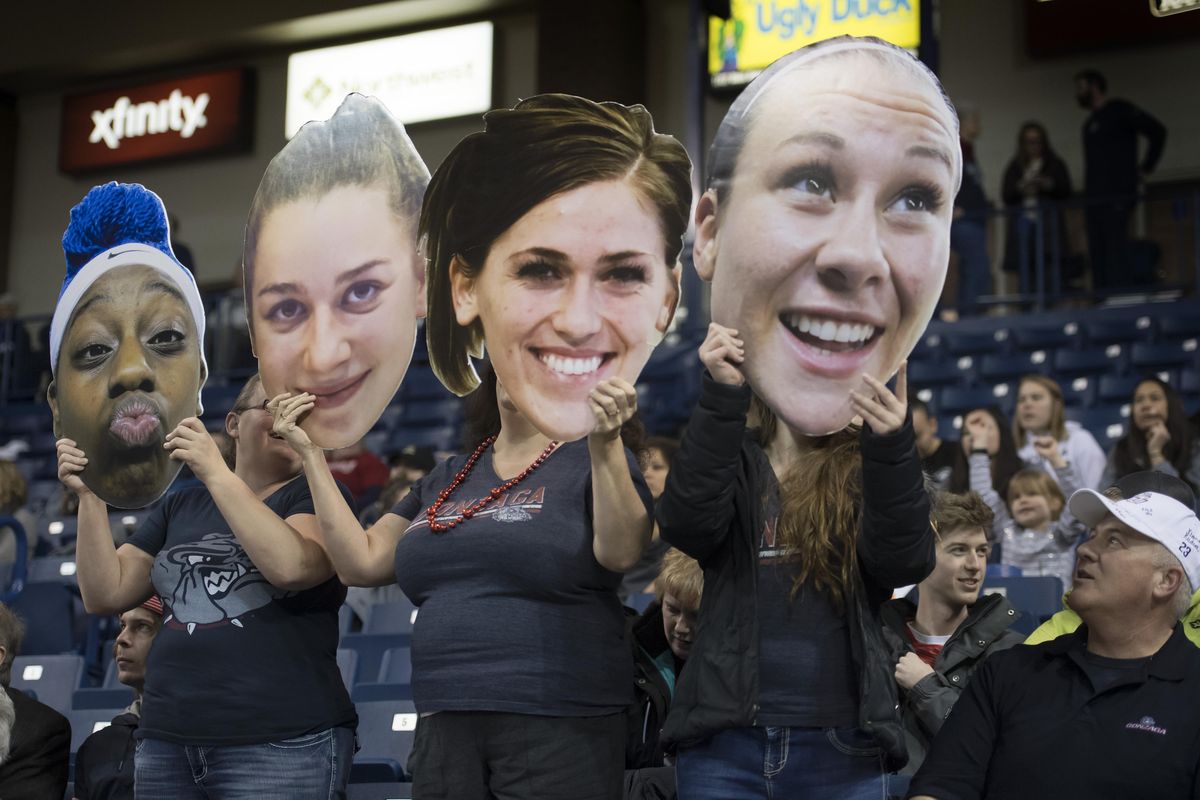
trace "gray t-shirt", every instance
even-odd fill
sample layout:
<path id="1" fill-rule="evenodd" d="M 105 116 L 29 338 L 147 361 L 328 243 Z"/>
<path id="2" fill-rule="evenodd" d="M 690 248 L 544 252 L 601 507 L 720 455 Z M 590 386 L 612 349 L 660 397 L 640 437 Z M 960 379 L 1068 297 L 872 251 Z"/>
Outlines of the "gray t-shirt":
<path id="1" fill-rule="evenodd" d="M 396 549 L 396 581 L 419 610 L 412 637 L 413 697 L 418 711 L 469 710 L 583 717 L 619 712 L 631 701 L 631 652 L 624 640 L 624 618 L 615 592 L 622 576 L 599 565 L 593 553 L 590 459 L 585 440 L 561 445 L 537 470 L 464 523 L 444 533 L 431 532 L 424 514 L 465 463 L 467 456 L 453 456 L 415 484 L 391 512 L 412 522 Z M 458 518 L 464 508 L 504 482 L 494 473 L 490 448 L 439 511 L 439 522 Z M 653 501 L 632 453 L 625 450 L 634 483 L 648 514 L 653 514 Z"/>

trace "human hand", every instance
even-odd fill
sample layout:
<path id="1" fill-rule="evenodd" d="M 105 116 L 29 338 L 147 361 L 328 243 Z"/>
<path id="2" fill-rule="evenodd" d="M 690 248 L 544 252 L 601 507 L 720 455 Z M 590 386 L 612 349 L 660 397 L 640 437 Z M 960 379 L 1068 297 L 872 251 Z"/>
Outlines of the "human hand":
<path id="1" fill-rule="evenodd" d="M 907 361 L 901 363 L 896 378 L 896 389 L 894 393 L 882 382 L 872 376 L 864 374 L 863 379 L 866 392 L 851 390 L 850 401 L 855 414 L 861 417 L 876 434 L 890 434 L 900 430 L 905 421 L 907 413 Z"/>
<path id="2" fill-rule="evenodd" d="M 68 490 L 73 492 L 81 498 L 85 495 L 93 493 L 82 481 L 80 474 L 88 464 L 88 459 L 82 450 L 77 447 L 75 441 L 67 438 L 61 438 L 56 441 L 56 451 L 58 463 L 58 478 Z"/>
<path id="3" fill-rule="evenodd" d="M 699 350 L 699 358 L 717 383 L 738 386 L 745 384 L 745 379 L 738 366 L 744 361 L 744 343 L 738 336 L 737 330 L 714 323 L 710 323 L 706 337 Z"/>
<path id="4" fill-rule="evenodd" d="M 1053 468 L 1060 469 L 1066 465 L 1066 461 L 1063 456 L 1057 440 L 1052 436 L 1038 436 L 1033 439 L 1033 446 L 1038 455 L 1050 463 Z"/>
<path id="5" fill-rule="evenodd" d="M 299 426 L 299 419 L 315 407 L 315 395 L 308 393 L 293 394 L 284 392 L 267 402 L 266 410 L 273 415 L 273 433 L 282 438 L 298 453 L 303 455 L 307 452 L 319 449 L 311 440 L 307 433 Z"/>
<path id="6" fill-rule="evenodd" d="M 1171 439 L 1170 434 L 1164 422 L 1156 419 L 1145 433 L 1148 454 L 1153 464 L 1161 463 L 1164 459 L 1164 449 Z"/>
<path id="7" fill-rule="evenodd" d="M 612 441 L 618 439 L 623 425 L 632 418 L 637 409 L 637 394 L 635 388 L 622 378 L 612 377 L 600 382 L 589 394 L 588 401 L 597 423 L 588 438 L 600 441 Z"/>
<path id="8" fill-rule="evenodd" d="M 906 652 L 897 662 L 895 670 L 895 680 L 900 687 L 906 690 L 911 690 L 914 685 L 926 676 L 935 671 L 914 652 Z"/>
<path id="9" fill-rule="evenodd" d="M 213 478 L 223 473 L 229 472 L 229 468 L 212 437 L 197 417 L 189 417 L 180 422 L 178 426 L 165 437 L 164 448 L 168 450 L 172 460 L 180 461 L 188 466 L 199 480 L 207 485 Z"/>
<path id="10" fill-rule="evenodd" d="M 969 456 L 973 450 L 985 450 L 990 457 L 997 455 L 999 448 L 999 432 L 992 417 L 984 412 L 974 412 L 969 414 L 964 422 L 963 431 L 964 451 Z"/>

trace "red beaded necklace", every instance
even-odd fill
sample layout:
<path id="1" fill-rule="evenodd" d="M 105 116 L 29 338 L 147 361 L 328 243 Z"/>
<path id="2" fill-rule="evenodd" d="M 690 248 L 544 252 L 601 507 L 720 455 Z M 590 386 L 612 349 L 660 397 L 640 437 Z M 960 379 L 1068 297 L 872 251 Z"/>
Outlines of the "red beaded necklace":
<path id="1" fill-rule="evenodd" d="M 437 513 L 453 492 L 470 473 L 486 449 L 494 443 L 497 436 L 493 435 L 484 440 L 476 449 L 448 486 L 440 492 L 436 501 L 426 512 L 427 521 L 431 530 L 435 532 L 444 532 L 471 518 L 477 512 L 522 481 L 547 459 L 558 445 L 558 441 L 552 441 L 542 453 L 524 470 L 513 478 L 498 486 L 491 489 L 488 495 L 463 509 L 460 517 L 445 523 L 436 522 Z"/>

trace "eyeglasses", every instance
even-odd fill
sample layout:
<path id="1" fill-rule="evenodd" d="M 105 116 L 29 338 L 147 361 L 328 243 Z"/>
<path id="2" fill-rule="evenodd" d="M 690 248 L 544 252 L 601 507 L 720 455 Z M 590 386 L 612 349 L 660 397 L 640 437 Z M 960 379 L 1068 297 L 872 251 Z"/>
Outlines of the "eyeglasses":
<path id="1" fill-rule="evenodd" d="M 235 406 L 231 411 L 231 413 L 240 414 L 249 410 L 261 410 L 266 411 L 268 410 L 269 398 L 264 400 L 259 404 L 251 406 Z"/>

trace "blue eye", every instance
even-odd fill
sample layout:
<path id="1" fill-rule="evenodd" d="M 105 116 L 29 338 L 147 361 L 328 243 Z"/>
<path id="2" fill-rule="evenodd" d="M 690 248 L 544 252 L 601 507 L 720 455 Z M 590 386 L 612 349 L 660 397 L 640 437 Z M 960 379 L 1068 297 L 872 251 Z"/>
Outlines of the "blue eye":
<path id="1" fill-rule="evenodd" d="M 293 299 L 285 299 L 270 308 L 265 315 L 268 320 L 280 322 L 292 322 L 297 320 L 304 314 L 306 310 L 303 304 Z"/>
<path id="2" fill-rule="evenodd" d="M 351 307 L 367 305 L 377 299 L 382 289 L 382 285 L 375 281 L 360 281 L 351 285 L 343 295 L 343 302 Z"/>

